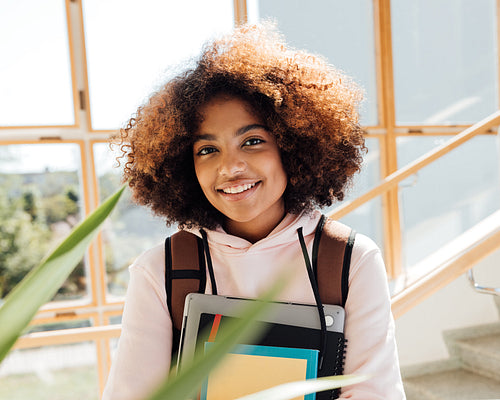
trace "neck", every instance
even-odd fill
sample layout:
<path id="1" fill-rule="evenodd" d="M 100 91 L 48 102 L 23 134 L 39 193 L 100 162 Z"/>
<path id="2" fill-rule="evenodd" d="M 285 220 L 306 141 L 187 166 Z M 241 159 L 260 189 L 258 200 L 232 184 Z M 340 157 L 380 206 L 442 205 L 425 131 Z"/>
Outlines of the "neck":
<path id="1" fill-rule="evenodd" d="M 224 228 L 226 232 L 232 235 L 240 237 L 252 243 L 255 243 L 269 235 L 272 231 L 283 219 L 285 215 L 284 209 L 281 214 L 275 218 L 271 219 L 265 219 L 257 222 L 257 221 L 240 222 L 232 220 L 226 220 Z"/>

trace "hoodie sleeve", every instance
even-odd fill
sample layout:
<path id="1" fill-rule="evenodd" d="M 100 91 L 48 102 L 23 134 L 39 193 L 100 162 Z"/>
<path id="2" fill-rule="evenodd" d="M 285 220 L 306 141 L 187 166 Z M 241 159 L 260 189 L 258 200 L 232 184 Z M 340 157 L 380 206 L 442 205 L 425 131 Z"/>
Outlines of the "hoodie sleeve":
<path id="1" fill-rule="evenodd" d="M 170 366 L 172 334 L 171 321 L 166 303 L 164 283 L 159 281 L 164 273 L 154 270 L 163 268 L 164 264 L 161 250 L 156 248 L 139 257 L 137 261 L 129 268 L 130 275 L 122 321 L 122 331 L 102 399 L 107 400 L 135 400 L 145 398 L 167 376 Z"/>
<path id="2" fill-rule="evenodd" d="M 347 387 L 342 390 L 340 399 L 387 400 L 404 400 L 405 396 L 400 373 L 395 337 L 395 328 L 390 306 L 391 307 L 385 267 L 379 250 L 375 243 L 365 236 L 357 234 L 352 256 L 349 280 L 349 292 L 345 307 L 346 315 L 345 335 L 348 339 L 344 372 L 346 374 L 366 374 L 371 377 L 365 382 Z"/>

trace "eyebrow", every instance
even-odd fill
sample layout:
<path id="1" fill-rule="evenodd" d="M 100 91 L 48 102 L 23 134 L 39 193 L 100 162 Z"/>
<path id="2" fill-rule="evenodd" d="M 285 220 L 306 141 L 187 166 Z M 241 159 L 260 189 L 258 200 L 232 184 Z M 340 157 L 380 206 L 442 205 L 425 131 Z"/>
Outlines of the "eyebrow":
<path id="1" fill-rule="evenodd" d="M 251 125 L 247 125 L 240 128 L 236 131 L 234 136 L 240 136 L 254 129 L 263 129 L 267 131 L 269 130 L 265 125 L 259 124 L 249 124 Z M 195 142 L 202 140 L 216 140 L 216 135 L 207 133 L 203 134 L 195 135 Z"/>

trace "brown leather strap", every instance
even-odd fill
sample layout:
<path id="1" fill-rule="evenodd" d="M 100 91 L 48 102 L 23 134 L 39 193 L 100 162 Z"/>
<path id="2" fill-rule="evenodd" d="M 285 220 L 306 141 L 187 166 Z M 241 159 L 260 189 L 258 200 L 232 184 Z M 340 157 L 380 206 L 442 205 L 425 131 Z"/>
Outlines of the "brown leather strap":
<path id="1" fill-rule="evenodd" d="M 316 271 L 317 269 L 317 279 L 318 287 L 321 299 L 324 304 L 344 305 L 342 289 L 342 281 L 344 260 L 344 256 L 346 252 L 346 246 L 349 240 L 351 233 L 351 228 L 337 221 L 327 218 L 324 224 L 323 231 L 319 240 Z"/>
<path id="2" fill-rule="evenodd" d="M 185 299 L 188 293 L 204 292 L 206 280 L 205 275 L 205 265 L 202 245 L 198 243 L 202 240 L 192 233 L 184 231 L 179 231 L 170 237 L 170 251 L 171 263 L 169 267 L 166 253 L 166 278 L 167 300 L 169 304 L 169 309 L 174 327 L 180 330 L 182 323 L 182 319 Z"/>

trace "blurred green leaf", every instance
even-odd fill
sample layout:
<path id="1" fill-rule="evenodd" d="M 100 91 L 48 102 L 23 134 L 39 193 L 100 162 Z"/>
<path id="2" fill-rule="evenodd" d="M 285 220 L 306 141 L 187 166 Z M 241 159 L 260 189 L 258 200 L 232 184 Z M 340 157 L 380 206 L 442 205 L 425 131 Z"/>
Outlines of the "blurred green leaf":
<path id="1" fill-rule="evenodd" d="M 42 305 L 51 299 L 74 268 L 81 260 L 94 237 L 102 224 L 117 204 L 126 186 L 124 184 L 116 193 L 111 196 L 81 223 L 73 229 L 69 236 L 19 283 L 9 294 L 0 308 L 0 324 L 1 328 L 0 341 L 0 362 L 5 356 Z"/>
<path id="2" fill-rule="evenodd" d="M 343 376 L 334 376 L 287 383 L 273 387 L 269 389 L 262 391 L 236 399 L 237 400 L 288 400 L 311 393 L 329 390 L 358 383 L 370 378 L 367 376 L 363 376 L 345 375 Z"/>

